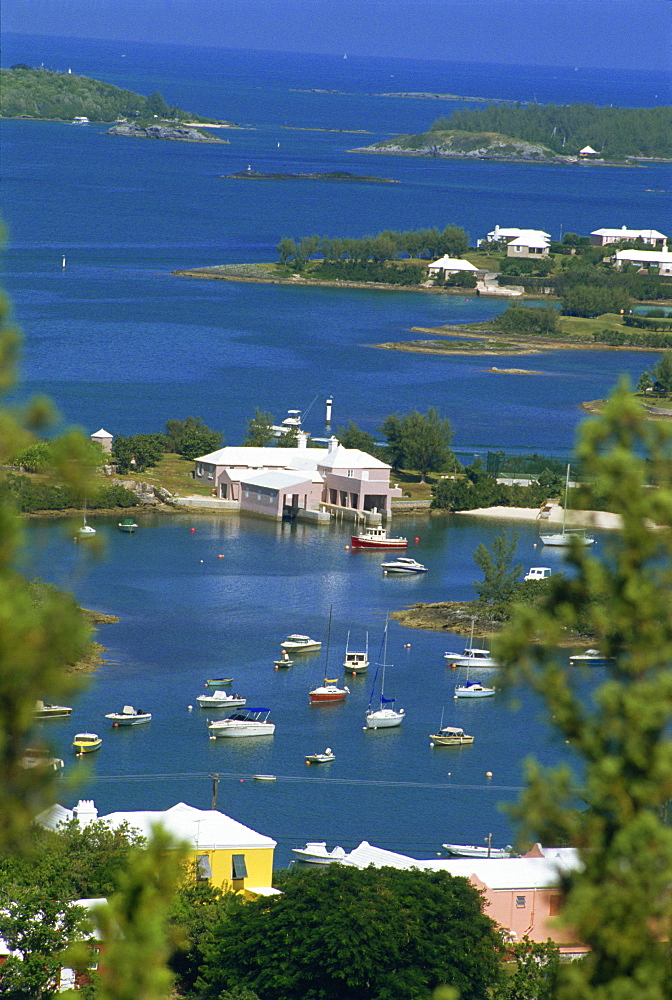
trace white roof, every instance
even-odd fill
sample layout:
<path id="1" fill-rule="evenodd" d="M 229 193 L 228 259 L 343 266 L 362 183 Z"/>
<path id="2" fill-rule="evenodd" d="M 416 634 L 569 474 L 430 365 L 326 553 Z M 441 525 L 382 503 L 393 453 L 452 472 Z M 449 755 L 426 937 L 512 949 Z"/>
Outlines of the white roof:
<path id="1" fill-rule="evenodd" d="M 375 847 L 364 840 L 358 847 L 347 853 L 341 863 L 350 867 L 364 868 L 370 865 L 377 867 L 392 867 L 400 869 L 423 868 L 428 864 L 424 861 L 420 861 L 404 855 Z"/>
<path id="2" fill-rule="evenodd" d="M 235 478 L 245 480 L 245 470 L 256 470 L 283 469 L 297 472 L 304 471 L 310 473 L 316 472 L 319 468 L 343 468 L 362 469 L 381 468 L 390 469 L 389 465 L 358 449 L 346 449 L 333 439 L 337 443 L 331 448 L 287 448 L 265 447 L 228 446 L 198 458 L 196 462 L 226 467 L 230 474 L 236 470 L 242 470 Z"/>
<path id="3" fill-rule="evenodd" d="M 616 252 L 615 259 L 619 261 L 624 261 L 656 263 L 660 264 L 672 262 L 672 252 L 666 248 L 659 251 L 629 250 L 621 250 Z"/>
<path id="4" fill-rule="evenodd" d="M 452 258 L 447 255 L 445 255 L 429 265 L 429 269 L 442 269 L 458 271 L 476 271 L 479 269 L 467 260 Z"/>
<path id="5" fill-rule="evenodd" d="M 318 461 L 318 468 L 325 469 L 341 468 L 346 469 L 390 469 L 389 465 L 365 452 L 358 449 L 350 449 L 338 444 L 332 450 L 328 450 Z"/>
<path id="6" fill-rule="evenodd" d="M 494 230 L 488 234 L 488 238 L 493 240 L 502 239 L 510 239 L 517 238 L 523 235 L 534 234 L 545 236 L 549 241 L 552 235 L 540 230 L 517 228 L 505 228 L 496 226 Z"/>
<path id="7" fill-rule="evenodd" d="M 98 431 L 91 435 L 89 435 L 93 438 L 100 437 L 113 438 L 113 435 L 108 432 L 103 428 L 101 427 Z"/>
<path id="8" fill-rule="evenodd" d="M 529 230 L 522 232 L 518 237 L 508 242 L 508 246 L 547 247 L 549 246 L 549 237 L 542 232 Z"/>
<path id="9" fill-rule="evenodd" d="M 587 145 L 580 150 L 579 153 L 585 155 L 597 155 L 597 151 L 589 145 Z"/>
<path id="10" fill-rule="evenodd" d="M 589 235 L 632 239 L 640 238 L 644 240 L 654 240 L 667 239 L 666 235 L 654 230 L 633 230 L 624 226 L 619 229 L 615 228 L 602 228 L 594 231 Z"/>
<path id="11" fill-rule="evenodd" d="M 302 474 L 281 470 L 264 470 L 249 475 L 241 474 L 240 481 L 242 484 L 256 487 L 263 487 L 277 491 L 293 487 L 308 482 L 313 482 L 314 478 L 310 473 Z M 320 482 L 322 477 L 317 477 Z"/>
<path id="12" fill-rule="evenodd" d="M 274 848 L 277 841 L 256 832 L 217 810 L 200 810 L 181 802 L 167 810 L 116 812 L 98 818 L 114 829 L 126 823 L 145 837 L 150 837 L 153 827 L 159 824 L 178 841 L 186 842 L 192 849 L 233 849 Z M 35 821 L 52 830 L 75 816 L 75 811 L 66 809 L 58 804 L 38 816 Z"/>

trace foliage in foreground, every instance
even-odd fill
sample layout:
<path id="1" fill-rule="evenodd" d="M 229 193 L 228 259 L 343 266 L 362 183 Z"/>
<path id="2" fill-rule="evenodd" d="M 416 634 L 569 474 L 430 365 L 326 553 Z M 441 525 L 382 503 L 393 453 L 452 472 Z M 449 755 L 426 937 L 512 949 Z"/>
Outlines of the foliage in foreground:
<path id="1" fill-rule="evenodd" d="M 672 796 L 672 669 L 672 439 L 669 429 L 649 421 L 626 384 L 620 384 L 600 416 L 584 423 L 576 455 L 593 489 L 587 488 L 584 506 L 592 506 L 595 495 L 606 497 L 622 519 L 622 530 L 608 537 L 604 559 L 578 544 L 566 556 L 573 573 L 551 577 L 543 604 L 535 609 L 519 607 L 496 647 L 514 678 L 521 677 L 543 698 L 555 729 L 570 746 L 583 767 L 580 781 L 566 765 L 547 768 L 529 762 L 526 788 L 517 811 L 525 835 L 548 844 L 560 838 L 579 847 L 584 869 L 565 879 L 563 920 L 592 951 L 584 961 L 559 968 L 556 1000 L 666 1000 L 672 993 L 671 939 L 672 935 L 672 829 L 665 819 Z M 581 676 L 553 657 L 554 650 L 564 633 L 582 619 L 587 616 L 598 647 L 609 657 L 604 679 L 596 682 L 588 700 Z M 586 807 L 578 813 L 574 808 L 578 794 Z"/>
<path id="2" fill-rule="evenodd" d="M 216 942 L 209 954 L 201 985 L 203 1000 L 219 1000 L 223 991 L 239 985 L 257 992 L 265 1000 L 341 1000 L 352 997 L 364 1000 L 418 1000 L 443 983 L 458 987 L 461 1000 L 482 1000 L 499 977 L 498 937 L 491 922 L 481 911 L 480 893 L 465 880 L 445 873 L 331 866 L 324 871 L 285 872 L 277 882 L 283 894 L 230 907 L 216 930 Z"/>

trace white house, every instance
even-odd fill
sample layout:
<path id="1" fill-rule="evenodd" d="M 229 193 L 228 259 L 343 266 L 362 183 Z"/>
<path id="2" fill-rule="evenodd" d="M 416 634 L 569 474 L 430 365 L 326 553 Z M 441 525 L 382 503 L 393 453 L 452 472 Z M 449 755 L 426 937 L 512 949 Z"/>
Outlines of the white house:
<path id="1" fill-rule="evenodd" d="M 625 264 L 636 264 L 641 269 L 649 270 L 653 267 L 657 268 L 658 275 L 665 276 L 672 276 L 672 254 L 665 245 L 662 250 L 645 251 L 641 250 L 623 250 L 617 251 L 612 259 L 615 267 L 620 270 Z"/>
<path id="2" fill-rule="evenodd" d="M 195 459 L 194 480 L 210 487 L 213 493 L 221 499 L 235 501 L 240 510 L 278 519 L 304 512 L 317 512 L 321 509 L 363 513 L 375 511 L 390 517 L 392 499 L 402 495 L 401 488 L 389 485 L 391 466 L 360 450 L 343 448 L 335 437 L 331 437 L 327 448 L 308 448 L 305 437 L 299 437 L 298 446 L 294 448 L 229 446 Z"/>
<path id="3" fill-rule="evenodd" d="M 494 230 L 488 233 L 486 239 L 489 241 L 508 241 L 520 238 L 518 237 L 534 234 L 543 237 L 550 242 L 551 235 L 543 231 L 515 227 L 507 228 L 496 225 Z"/>
<path id="4" fill-rule="evenodd" d="M 444 277 L 458 273 L 477 273 L 479 269 L 468 261 L 463 259 L 452 258 L 446 255 L 430 264 L 428 268 L 431 277 Z"/>
<path id="5" fill-rule="evenodd" d="M 602 246 L 621 241 L 635 242 L 641 240 L 655 248 L 662 249 L 667 242 L 667 236 L 655 230 L 633 230 L 624 226 L 619 229 L 613 228 L 602 228 L 590 233 L 590 242 L 592 246 Z"/>
<path id="6" fill-rule="evenodd" d="M 511 240 L 507 244 L 507 257 L 528 257 L 547 256 L 549 253 L 550 241 L 550 237 L 542 231 L 531 230 L 521 231 L 519 236 Z"/>

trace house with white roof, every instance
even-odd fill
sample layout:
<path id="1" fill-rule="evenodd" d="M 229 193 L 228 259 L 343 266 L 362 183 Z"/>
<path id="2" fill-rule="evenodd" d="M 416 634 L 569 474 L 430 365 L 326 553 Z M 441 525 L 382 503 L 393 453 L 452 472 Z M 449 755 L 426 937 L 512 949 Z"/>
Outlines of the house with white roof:
<path id="1" fill-rule="evenodd" d="M 44 828 L 53 830 L 74 819 L 83 827 L 100 820 L 115 830 L 126 824 L 147 839 L 151 836 L 153 828 L 159 825 L 178 843 L 187 845 L 189 861 L 196 864 L 198 877 L 210 881 L 215 886 L 254 895 L 273 895 L 272 878 L 275 840 L 259 833 L 217 810 L 201 810 L 180 802 L 166 810 L 122 811 L 100 816 L 92 800 L 80 800 L 72 811 L 56 804 L 37 816 L 35 821 Z"/>
<path id="2" fill-rule="evenodd" d="M 378 848 L 364 841 L 338 863 L 360 868 L 373 867 L 393 867 L 406 870 L 445 871 L 450 875 L 466 878 L 482 893 L 484 910 L 513 941 L 520 941 L 526 936 L 536 942 L 544 942 L 550 938 L 558 945 L 562 954 L 569 956 L 584 954 L 588 949 L 578 941 L 571 929 L 558 924 L 554 918 L 559 915 L 562 899 L 560 885 L 562 877 L 580 868 L 578 852 L 572 848 L 545 848 L 537 844 L 523 857 L 501 859 L 485 858 L 417 859 Z"/>
<path id="3" fill-rule="evenodd" d="M 524 230 L 515 238 L 507 242 L 506 252 L 507 257 L 524 258 L 544 256 L 548 256 L 550 245 L 550 237 L 542 231 L 530 230 Z"/>
<path id="4" fill-rule="evenodd" d="M 392 499 L 402 495 L 401 488 L 389 485 L 391 466 L 358 449 L 343 448 L 335 437 L 331 438 L 326 448 L 308 448 L 305 435 L 299 435 L 297 448 L 228 446 L 195 459 L 194 480 L 210 487 L 216 497 L 233 502 L 239 510 L 277 519 L 302 515 L 316 515 L 321 511 L 347 512 L 353 517 L 375 511 L 390 517 Z"/>
<path id="5" fill-rule="evenodd" d="M 658 231 L 650 229 L 644 230 L 629 229 L 624 226 L 619 229 L 615 228 L 601 228 L 590 233 L 590 245 L 595 246 L 602 246 L 622 241 L 633 242 L 640 240 L 650 245 L 655 249 L 662 249 L 667 242 L 668 237 Z"/>
<path id="6" fill-rule="evenodd" d="M 672 276 L 672 254 L 665 244 L 661 250 L 618 250 L 612 259 L 615 269 L 622 269 L 623 265 L 632 264 L 637 265 L 639 269 L 649 271 L 655 268 L 658 276 Z"/>
<path id="7" fill-rule="evenodd" d="M 468 261 L 463 259 L 453 258 L 445 254 L 444 256 L 429 264 L 428 270 L 431 277 L 440 277 L 444 278 L 450 275 L 461 273 L 477 273 L 479 269 Z"/>
<path id="8" fill-rule="evenodd" d="M 546 238 L 547 242 L 551 240 L 551 235 L 543 231 L 513 227 L 507 228 L 496 225 L 493 231 L 489 232 L 486 237 L 487 241 L 503 241 L 508 243 L 511 240 L 517 239 L 522 236 L 533 233 Z"/>

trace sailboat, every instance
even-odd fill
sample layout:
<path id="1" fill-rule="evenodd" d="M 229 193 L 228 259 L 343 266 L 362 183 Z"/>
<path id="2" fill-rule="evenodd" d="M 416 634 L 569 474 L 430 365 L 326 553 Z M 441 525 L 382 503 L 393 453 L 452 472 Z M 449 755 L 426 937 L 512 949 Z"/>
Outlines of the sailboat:
<path id="1" fill-rule="evenodd" d="M 309 691 L 309 699 L 312 704 L 329 703 L 344 701 L 350 692 L 347 686 L 340 687 L 338 684 L 338 678 L 332 679 L 324 676 L 323 684 L 314 688 Z M 325 675 L 328 673 L 328 665 L 332 612 L 330 607 L 329 623 L 325 659 Z"/>
<path id="2" fill-rule="evenodd" d="M 492 696 L 496 693 L 496 689 L 485 685 L 479 680 L 469 681 L 469 667 L 467 667 L 466 678 L 464 684 L 456 686 L 454 690 L 454 698 L 479 698 Z"/>
<path id="3" fill-rule="evenodd" d="M 540 540 L 542 544 L 559 547 L 571 545 L 574 538 L 579 545 L 587 546 L 594 544 L 595 539 L 586 533 L 585 529 L 578 528 L 567 528 L 566 522 L 570 472 L 570 464 L 567 465 L 565 493 L 563 512 L 562 531 L 560 532 L 544 534 L 540 533 Z"/>
<path id="4" fill-rule="evenodd" d="M 373 696 L 376 684 L 378 669 L 374 678 L 369 706 L 365 719 L 367 729 L 390 728 L 399 726 L 403 721 L 405 714 L 404 709 L 394 709 L 395 699 L 384 697 L 385 677 L 386 673 L 388 622 L 386 619 L 382 645 L 383 649 L 382 662 L 377 665 L 382 668 L 379 708 L 373 709 Z"/>
<path id="5" fill-rule="evenodd" d="M 92 536 L 96 534 L 96 529 L 89 525 L 87 523 L 86 513 L 87 509 L 86 501 L 85 499 L 83 510 L 83 525 L 79 528 L 78 533 L 79 536 L 86 537 Z"/>

